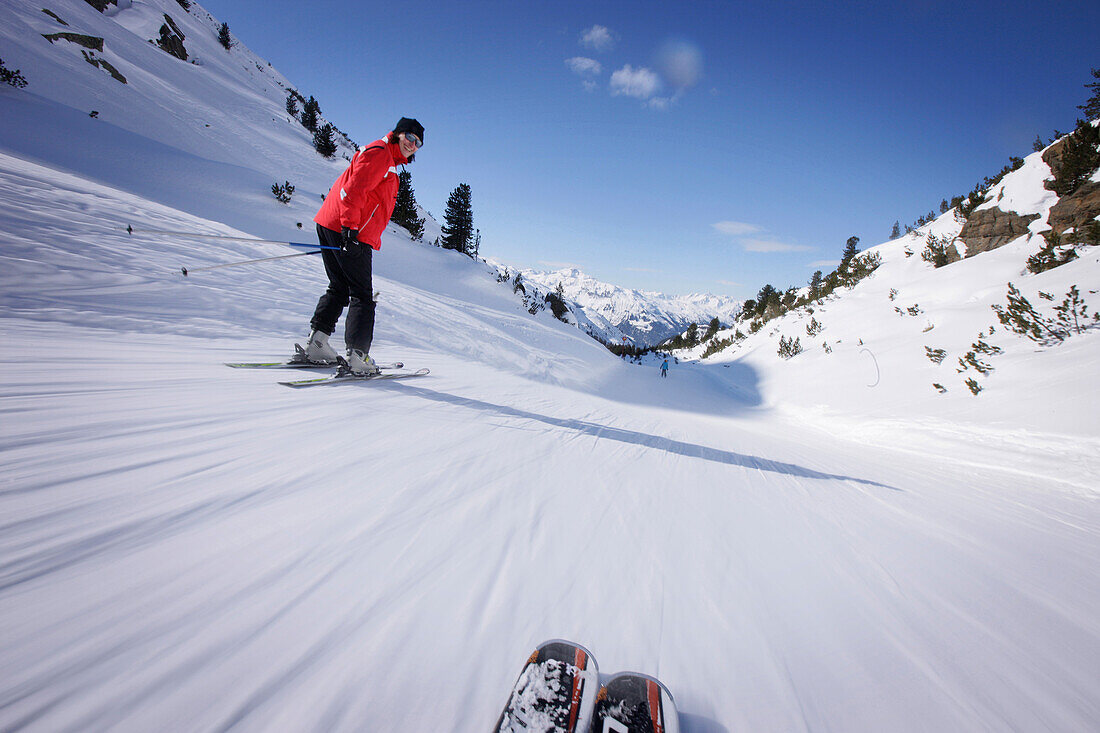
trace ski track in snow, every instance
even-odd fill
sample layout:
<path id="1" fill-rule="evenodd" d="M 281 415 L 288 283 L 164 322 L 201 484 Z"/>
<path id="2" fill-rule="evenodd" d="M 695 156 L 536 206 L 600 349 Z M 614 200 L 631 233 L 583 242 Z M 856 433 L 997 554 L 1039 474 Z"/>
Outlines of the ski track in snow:
<path id="1" fill-rule="evenodd" d="M 532 318 L 490 268 L 388 231 L 375 265 L 381 297 L 375 356 L 433 369 L 427 379 L 294 391 L 277 386 L 279 372 L 226 369 L 221 362 L 281 356 L 302 336 L 324 281 L 311 257 L 182 277 L 178 269 L 279 254 L 269 246 L 125 234 L 125 226 L 274 237 L 256 221 L 274 218 L 271 200 L 238 193 L 270 176 L 237 169 L 234 145 L 219 143 L 216 171 L 236 182 L 210 204 L 212 161 L 200 160 L 206 119 L 228 126 L 233 116 L 191 118 L 169 104 L 130 125 L 179 114 L 180 148 L 130 147 L 140 136 L 111 126 L 108 98 L 97 138 L 116 160 L 172 160 L 173 190 L 137 195 L 124 186 L 149 172 L 121 166 L 94 176 L 80 155 L 64 170 L 21 151 L 35 140 L 0 139 L 0 537 L 0 730 L 9 731 L 378 731 L 488 730 L 529 652 L 544 638 L 571 638 L 592 650 L 605 673 L 631 669 L 659 676 L 676 697 L 684 732 L 843 730 L 1095 730 L 1100 727 L 1100 522 L 1095 415 L 1074 434 L 956 412 L 957 422 L 889 408 L 902 360 L 878 345 L 884 386 L 854 394 L 850 414 L 820 409 L 790 386 L 811 359 L 792 364 L 788 383 L 756 366 L 764 351 L 727 365 L 677 366 L 661 381 L 652 366 L 631 367 L 545 313 Z M 23 120 L 40 115 L 47 139 L 66 124 L 90 124 L 86 115 L 29 94 L 2 102 Z M 903 295 L 944 324 L 936 289 L 915 278 Z M 1062 347 L 1076 365 L 1094 363 L 1094 334 Z M 857 337 L 836 327 L 837 360 L 858 356 Z M 74 0 L 62 4 L 66 15 L 107 22 Z M 329 173 L 288 153 L 288 162 L 327 182 Z M 316 205 L 297 202 L 277 215 L 284 224 Z M 858 293 L 819 312 L 868 306 Z M 868 375 L 852 365 L 851 380 L 863 391 Z"/>

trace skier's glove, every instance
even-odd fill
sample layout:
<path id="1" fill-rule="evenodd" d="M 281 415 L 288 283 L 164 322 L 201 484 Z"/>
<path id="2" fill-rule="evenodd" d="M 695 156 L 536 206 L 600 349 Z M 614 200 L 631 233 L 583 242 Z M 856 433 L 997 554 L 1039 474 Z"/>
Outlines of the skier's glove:
<path id="1" fill-rule="evenodd" d="M 351 252 L 358 248 L 359 244 L 357 237 L 358 237 L 358 231 L 347 227 L 342 227 L 342 244 L 345 252 Z"/>

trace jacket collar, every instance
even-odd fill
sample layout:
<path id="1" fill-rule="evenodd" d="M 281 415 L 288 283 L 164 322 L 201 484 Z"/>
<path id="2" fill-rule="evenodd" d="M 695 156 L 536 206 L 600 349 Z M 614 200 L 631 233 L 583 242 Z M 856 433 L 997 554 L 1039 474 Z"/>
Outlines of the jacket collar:
<path id="1" fill-rule="evenodd" d="M 386 144 L 394 160 L 396 165 L 403 165 L 409 162 L 402 153 L 399 142 L 392 132 L 389 135 L 394 137 L 395 142 L 387 143 Z"/>

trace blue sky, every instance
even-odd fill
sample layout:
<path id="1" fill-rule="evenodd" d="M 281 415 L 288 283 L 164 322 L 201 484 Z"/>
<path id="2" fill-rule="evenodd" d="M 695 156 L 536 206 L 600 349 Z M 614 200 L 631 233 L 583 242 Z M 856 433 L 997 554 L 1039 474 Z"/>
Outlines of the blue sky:
<path id="1" fill-rule="evenodd" d="M 765 281 L 781 288 L 805 283 L 816 269 L 829 270 L 851 235 L 865 248 L 886 240 L 895 219 L 907 225 L 1002 168 L 1011 156 L 1025 156 L 1036 137 L 1071 130 L 1100 59 L 1100 3 L 947 2 L 863 3 L 779 2 L 429 2 L 369 3 L 336 0 L 204 0 L 203 5 L 254 51 L 271 61 L 304 95 L 315 95 L 327 117 L 362 144 L 388 131 L 400 116 L 416 117 L 426 126 L 426 145 L 410 169 L 418 202 L 441 218 L 448 193 L 459 183 L 469 183 L 484 255 L 521 267 L 577 266 L 592 276 L 623 286 L 674 293 L 711 292 L 751 298 Z"/>

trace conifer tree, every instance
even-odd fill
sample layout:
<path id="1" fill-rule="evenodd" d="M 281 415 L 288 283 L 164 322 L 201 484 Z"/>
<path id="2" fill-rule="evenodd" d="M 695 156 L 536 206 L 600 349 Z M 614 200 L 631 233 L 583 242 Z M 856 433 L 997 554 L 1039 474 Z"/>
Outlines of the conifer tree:
<path id="1" fill-rule="evenodd" d="M 316 132 L 318 128 L 318 117 L 320 110 L 318 103 L 311 95 L 309 100 L 305 102 L 300 119 L 301 125 L 311 132 Z"/>
<path id="2" fill-rule="evenodd" d="M 703 338 L 704 341 L 708 340 L 714 336 L 718 332 L 721 327 L 720 321 L 716 315 L 710 322 Z"/>
<path id="3" fill-rule="evenodd" d="M 293 95 L 288 95 L 286 100 L 286 104 L 285 106 L 287 113 L 296 118 L 298 114 L 297 102 Z"/>
<path id="4" fill-rule="evenodd" d="M 331 124 L 326 124 L 317 129 L 313 138 L 313 144 L 318 153 L 327 158 L 331 158 L 336 153 L 337 147 L 334 137 L 334 132 Z"/>
<path id="5" fill-rule="evenodd" d="M 859 237 L 853 236 L 848 239 L 844 250 L 843 250 L 841 262 L 841 268 L 844 268 L 860 251 L 858 247 Z"/>
<path id="6" fill-rule="evenodd" d="M 219 43 L 227 50 L 230 50 L 233 43 L 230 33 L 229 27 L 227 23 L 222 23 L 219 30 L 218 39 Z"/>
<path id="7" fill-rule="evenodd" d="M 893 240 L 900 238 L 901 234 L 899 221 L 895 221 L 890 235 L 890 239 Z"/>
<path id="8" fill-rule="evenodd" d="M 781 297 L 778 290 L 770 284 L 765 284 L 758 293 L 757 298 L 756 311 L 756 315 L 769 319 L 778 315 L 781 303 Z"/>
<path id="9" fill-rule="evenodd" d="M 1076 130 L 1065 139 L 1060 157 L 1060 164 L 1053 180 L 1049 187 L 1061 196 L 1069 195 L 1089 180 L 1100 166 L 1100 128 L 1080 120 Z"/>
<path id="10" fill-rule="evenodd" d="M 1093 91 L 1092 96 L 1087 100 L 1085 104 L 1078 107 L 1085 113 L 1087 119 L 1091 120 L 1100 116 L 1100 69 L 1091 69 L 1092 76 L 1098 81 L 1083 85 Z"/>
<path id="11" fill-rule="evenodd" d="M 822 276 L 822 271 L 818 270 L 813 273 L 813 274 L 809 283 L 809 291 L 808 298 L 812 301 L 817 300 L 820 296 L 823 279 Z"/>
<path id="12" fill-rule="evenodd" d="M 474 233 L 471 194 L 471 190 L 469 184 L 461 183 L 449 195 L 444 214 L 445 222 L 441 229 L 443 234 L 442 247 L 452 249 L 472 256 L 473 237 Z"/>
<path id="13" fill-rule="evenodd" d="M 425 219 L 417 216 L 418 211 L 414 193 L 411 186 L 411 175 L 406 169 L 399 174 L 399 189 L 393 213 L 391 219 L 394 223 L 406 229 L 414 239 L 419 241 L 423 234 Z"/>

